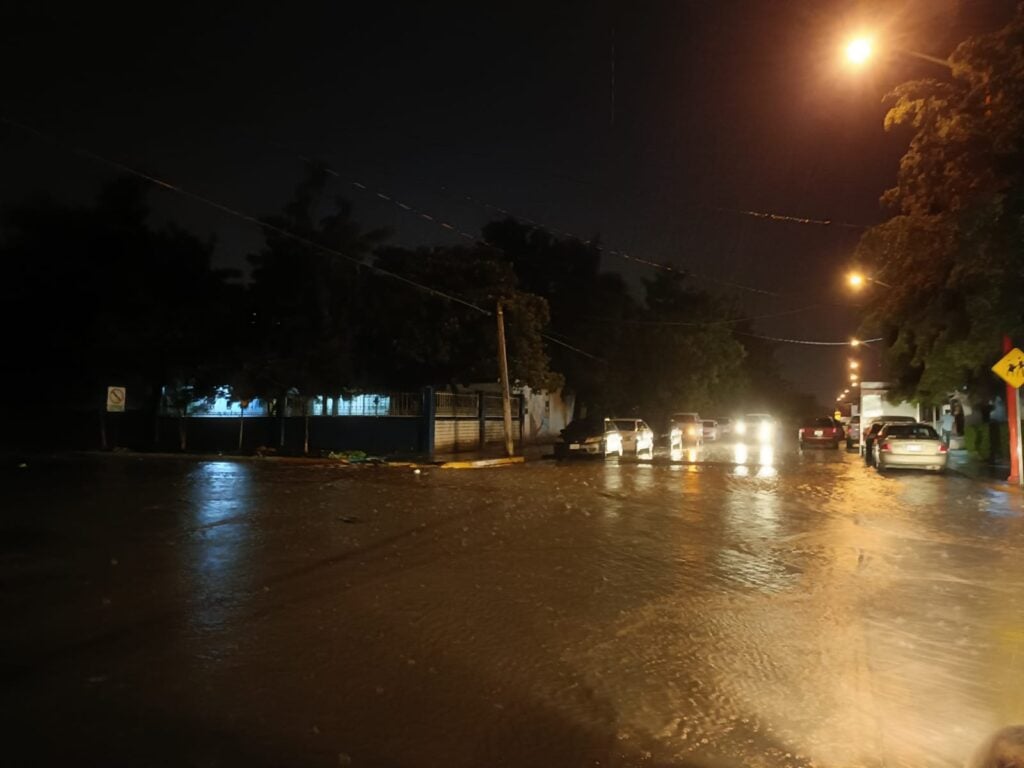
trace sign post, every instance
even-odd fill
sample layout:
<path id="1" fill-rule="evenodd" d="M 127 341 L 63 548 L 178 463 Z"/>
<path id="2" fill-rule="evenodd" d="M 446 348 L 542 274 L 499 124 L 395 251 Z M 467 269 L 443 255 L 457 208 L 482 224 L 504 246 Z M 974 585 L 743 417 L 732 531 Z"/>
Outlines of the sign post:
<path id="1" fill-rule="evenodd" d="M 125 412 L 126 388 L 119 386 L 108 386 L 107 391 L 106 412 Z"/>
<path id="2" fill-rule="evenodd" d="M 993 366 L 992 370 L 1007 383 L 1007 414 L 1009 427 L 1010 457 L 1011 472 L 1008 481 L 1024 487 L 1024 452 L 1022 448 L 1020 398 L 1020 388 L 1024 383 L 1024 351 L 1014 347 L 1008 336 L 1004 336 L 1003 345 L 1006 353 L 1002 359 Z"/>

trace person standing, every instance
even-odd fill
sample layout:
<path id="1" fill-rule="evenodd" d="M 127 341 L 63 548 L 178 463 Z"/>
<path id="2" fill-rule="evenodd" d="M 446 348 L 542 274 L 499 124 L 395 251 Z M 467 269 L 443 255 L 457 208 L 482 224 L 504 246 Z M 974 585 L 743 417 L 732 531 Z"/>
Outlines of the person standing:
<path id="1" fill-rule="evenodd" d="M 941 427 L 942 441 L 949 448 L 954 427 L 954 417 L 951 410 L 946 410 L 943 414 L 941 421 Z"/>

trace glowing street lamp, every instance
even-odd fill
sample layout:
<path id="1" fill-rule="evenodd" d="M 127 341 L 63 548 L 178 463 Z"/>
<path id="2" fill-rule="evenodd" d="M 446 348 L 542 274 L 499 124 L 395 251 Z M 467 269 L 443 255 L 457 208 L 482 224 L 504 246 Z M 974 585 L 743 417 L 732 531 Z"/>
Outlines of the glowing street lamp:
<path id="1" fill-rule="evenodd" d="M 850 345 L 853 347 L 858 347 L 861 343 L 862 342 L 858 339 L 854 338 L 850 340 Z"/>
<path id="2" fill-rule="evenodd" d="M 862 35 L 849 40 L 844 49 L 845 57 L 849 63 L 856 67 L 863 67 L 868 61 L 874 57 L 876 48 L 875 41 L 869 35 Z M 886 45 L 885 50 L 919 59 L 952 70 L 954 66 L 948 59 L 937 57 L 917 51 Z"/>
<path id="3" fill-rule="evenodd" d="M 849 364 L 850 369 L 855 370 L 859 368 L 859 362 L 850 359 Z"/>
<path id="4" fill-rule="evenodd" d="M 873 42 L 869 37 L 864 36 L 851 39 L 845 47 L 845 54 L 848 61 L 857 66 L 861 66 L 871 58 L 873 51 Z"/>
<path id="5" fill-rule="evenodd" d="M 864 287 L 866 283 L 870 282 L 885 288 L 893 288 L 890 284 L 886 283 L 875 278 L 869 277 L 860 272 L 854 271 L 847 274 L 847 282 L 853 289 L 858 290 Z"/>

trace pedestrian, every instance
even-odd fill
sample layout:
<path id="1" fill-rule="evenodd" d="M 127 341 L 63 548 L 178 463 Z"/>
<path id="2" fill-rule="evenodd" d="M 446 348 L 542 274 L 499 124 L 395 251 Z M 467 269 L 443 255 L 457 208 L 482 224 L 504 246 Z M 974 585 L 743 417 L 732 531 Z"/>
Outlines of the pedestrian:
<path id="1" fill-rule="evenodd" d="M 945 445 L 949 447 L 954 426 L 954 417 L 950 409 L 944 412 L 941 421 L 941 426 L 942 440 Z"/>

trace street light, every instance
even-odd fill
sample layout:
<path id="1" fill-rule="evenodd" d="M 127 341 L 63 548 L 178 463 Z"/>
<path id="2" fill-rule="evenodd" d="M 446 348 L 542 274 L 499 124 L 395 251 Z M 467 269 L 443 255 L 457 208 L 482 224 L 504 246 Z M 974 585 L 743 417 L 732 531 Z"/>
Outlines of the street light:
<path id="1" fill-rule="evenodd" d="M 853 65 L 859 67 L 863 66 L 874 56 L 875 46 L 874 41 L 870 36 L 862 35 L 848 41 L 844 50 L 847 61 Z M 937 57 L 917 51 L 885 45 L 885 49 L 890 51 L 922 60 L 941 66 L 952 71 L 953 67 L 952 63 L 947 59 Z"/>
<path id="2" fill-rule="evenodd" d="M 858 347 L 861 343 L 862 342 L 858 339 L 854 338 L 850 340 L 850 345 L 853 347 Z"/>
<path id="3" fill-rule="evenodd" d="M 892 289 L 891 285 L 875 278 L 869 277 L 857 271 L 853 271 L 848 274 L 847 279 L 849 285 L 854 289 L 858 290 L 864 287 L 865 283 L 870 282 L 885 288 Z"/>
<path id="4" fill-rule="evenodd" d="M 848 60 L 853 64 L 858 66 L 862 65 L 871 57 L 873 50 L 873 44 L 871 39 L 867 37 L 858 37 L 849 41 L 845 49 L 845 53 Z"/>
<path id="5" fill-rule="evenodd" d="M 855 370 L 859 368 L 859 362 L 858 362 L 854 360 L 849 360 L 849 368 Z"/>

